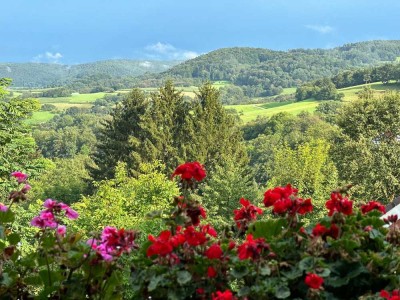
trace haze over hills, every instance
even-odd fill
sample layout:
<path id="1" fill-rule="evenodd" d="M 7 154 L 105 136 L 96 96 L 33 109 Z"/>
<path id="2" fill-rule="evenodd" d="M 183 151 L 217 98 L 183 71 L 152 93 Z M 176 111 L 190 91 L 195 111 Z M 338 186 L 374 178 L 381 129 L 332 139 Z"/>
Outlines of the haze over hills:
<path id="1" fill-rule="evenodd" d="M 87 77 L 100 75 L 115 78 L 133 77 L 142 75 L 148 72 L 155 73 L 161 72 L 179 63 L 181 61 L 154 61 L 122 60 L 106 60 L 89 63 L 73 65 L 66 65 L 50 63 L 0 63 L 0 77 L 8 77 L 13 79 L 13 86 L 20 87 L 40 88 L 41 87 L 60 86 L 68 84 L 75 80 Z"/>
<path id="2" fill-rule="evenodd" d="M 129 81 L 123 86 L 159 86 L 166 78 L 173 78 L 177 84 L 190 85 L 196 85 L 205 80 L 217 81 L 219 80 L 228 81 L 242 89 L 245 95 L 249 97 L 268 96 L 279 94 L 283 88 L 294 87 L 306 82 L 320 78 L 333 76 L 345 70 L 369 66 L 373 66 L 395 61 L 400 55 L 400 40 L 380 40 L 348 44 L 330 49 L 294 49 L 286 51 L 276 51 L 267 49 L 239 47 L 231 48 L 222 48 L 183 62 L 173 61 L 150 61 L 110 60 L 84 64 L 74 65 L 31 63 L 0 63 L 0 77 L 9 77 L 13 79 L 13 85 L 19 87 L 50 87 L 66 85 L 79 81 L 92 76 L 101 78 L 98 84 L 106 84 L 107 77 L 115 82 L 129 77 Z M 92 78 L 90 84 L 96 82 Z"/>

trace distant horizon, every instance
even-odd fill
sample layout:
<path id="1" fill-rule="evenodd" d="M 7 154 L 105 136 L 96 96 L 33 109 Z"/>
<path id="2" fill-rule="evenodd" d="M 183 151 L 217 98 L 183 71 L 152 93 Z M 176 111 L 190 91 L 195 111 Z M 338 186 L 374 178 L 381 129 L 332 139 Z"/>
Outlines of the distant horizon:
<path id="1" fill-rule="evenodd" d="M 400 1 L 387 0 L 384 5 L 374 0 L 337 0 L 333 1 L 305 0 L 292 1 L 288 0 L 218 0 L 189 1 L 185 0 L 166 1 L 150 0 L 144 1 L 116 0 L 111 2 L 104 0 L 74 0 L 64 1 L 42 0 L 15 0 L 2 3 L 2 16 L 0 20 L 0 60 L 6 62 L 30 62 L 59 63 L 71 65 L 110 59 L 148 60 L 187 60 L 219 48 L 243 47 L 260 48 L 281 51 L 292 49 L 329 49 L 345 44 L 371 40 L 400 40 L 400 33 L 397 29 L 399 24 Z"/>
<path id="2" fill-rule="evenodd" d="M 27 63 L 38 64 L 49 64 L 69 66 L 94 63 L 105 61 L 119 61 L 123 60 L 132 61 L 137 61 L 160 62 L 164 61 L 173 62 L 183 62 L 211 52 L 223 49 L 236 48 L 244 48 L 263 49 L 267 50 L 288 52 L 292 50 L 302 49 L 305 50 L 331 50 L 335 48 L 341 47 L 348 44 L 353 44 L 366 42 L 381 41 L 400 41 L 400 39 L 372 39 L 370 40 L 363 40 L 345 43 L 333 46 L 328 48 L 312 47 L 301 47 L 285 49 L 276 49 L 261 47 L 240 46 L 224 47 L 213 49 L 205 53 L 201 53 L 195 57 L 186 59 L 163 59 L 135 58 L 129 58 L 125 57 L 113 58 L 103 58 L 99 59 L 80 62 L 72 63 L 65 63 L 60 61 L 54 62 L 30 61 L 0 61 L 1 64 L 8 64 L 6 63 L 15 64 L 23 64 Z"/>

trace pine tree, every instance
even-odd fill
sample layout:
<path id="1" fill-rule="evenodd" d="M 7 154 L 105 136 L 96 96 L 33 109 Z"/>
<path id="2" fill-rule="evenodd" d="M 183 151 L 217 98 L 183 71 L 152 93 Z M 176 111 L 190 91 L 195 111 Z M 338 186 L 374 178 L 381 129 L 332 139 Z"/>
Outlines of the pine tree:
<path id="1" fill-rule="evenodd" d="M 106 179 L 110 179 L 114 177 L 114 170 L 119 160 L 125 162 L 131 171 L 137 170 L 142 158 L 139 150 L 143 139 L 143 135 L 141 125 L 141 119 L 147 109 L 148 101 L 144 92 L 138 89 L 133 89 L 121 103 L 117 105 L 111 115 L 111 119 L 105 121 L 104 126 L 100 133 L 96 151 L 92 156 L 95 166 L 88 166 L 89 172 L 94 180 Z"/>

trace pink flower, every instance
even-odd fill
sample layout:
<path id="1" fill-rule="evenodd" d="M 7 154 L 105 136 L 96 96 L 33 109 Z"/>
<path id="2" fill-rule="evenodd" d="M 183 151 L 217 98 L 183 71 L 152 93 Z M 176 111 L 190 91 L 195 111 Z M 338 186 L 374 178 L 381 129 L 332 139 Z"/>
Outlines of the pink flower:
<path id="1" fill-rule="evenodd" d="M 59 225 L 56 230 L 56 233 L 61 236 L 64 236 L 66 232 L 66 226 L 62 225 Z"/>
<path id="2" fill-rule="evenodd" d="M 25 194 L 29 192 L 30 189 L 31 191 L 31 186 L 29 184 L 25 184 L 21 191 Z"/>
<path id="3" fill-rule="evenodd" d="M 8 211 L 8 207 L 5 205 L 1 203 L 0 204 L 0 211 L 4 212 Z"/>
<path id="4" fill-rule="evenodd" d="M 67 205 L 63 203 L 60 203 L 62 211 L 63 210 L 65 210 L 66 214 L 66 216 L 70 219 L 77 219 L 79 215 L 76 211 L 72 209 Z"/>
<path id="5" fill-rule="evenodd" d="M 18 183 L 22 183 L 27 179 L 28 175 L 19 171 L 16 171 L 11 173 L 11 176 L 17 179 Z"/>
<path id="6" fill-rule="evenodd" d="M 57 201 L 50 199 L 46 199 L 43 205 L 43 206 L 49 209 L 55 209 L 53 208 L 57 205 Z"/>
<path id="7" fill-rule="evenodd" d="M 31 222 L 31 225 L 36 227 L 43 228 L 49 227 L 50 228 L 56 228 L 58 225 L 59 224 L 55 221 L 54 216 L 51 212 L 47 212 L 45 211 L 41 213 L 40 216 L 34 217 Z"/>

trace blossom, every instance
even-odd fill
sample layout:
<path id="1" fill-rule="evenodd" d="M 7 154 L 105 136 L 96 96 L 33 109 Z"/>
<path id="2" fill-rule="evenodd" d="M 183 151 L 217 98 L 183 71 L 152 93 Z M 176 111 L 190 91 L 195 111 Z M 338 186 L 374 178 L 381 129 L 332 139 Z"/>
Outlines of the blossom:
<path id="1" fill-rule="evenodd" d="M 265 243 L 265 242 L 264 238 L 260 238 L 254 239 L 252 234 L 248 234 L 246 238 L 246 240 L 242 245 L 238 246 L 238 256 L 240 260 L 242 260 L 250 258 L 254 260 L 255 259 L 259 258 L 259 257 L 261 253 L 264 249 L 269 249 L 269 245 Z"/>
<path id="2" fill-rule="evenodd" d="M 398 290 L 393 290 L 391 294 L 385 290 L 381 290 L 380 295 L 380 297 L 384 298 L 388 300 L 400 300 L 400 291 Z"/>
<path id="3" fill-rule="evenodd" d="M 336 224 L 332 223 L 329 229 L 323 225 L 322 226 L 319 222 L 313 229 L 312 231 L 312 235 L 315 237 L 320 236 L 324 239 L 329 236 L 335 239 L 337 239 L 339 235 L 339 229 Z"/>
<path id="4" fill-rule="evenodd" d="M 386 211 L 385 206 L 380 203 L 380 202 L 375 201 L 371 201 L 366 204 L 361 206 L 361 210 L 363 214 L 365 214 L 375 209 L 381 211 L 379 212 L 385 213 Z"/>
<path id="5" fill-rule="evenodd" d="M 206 217 L 206 213 L 203 207 L 199 206 L 195 206 L 186 209 L 186 213 L 191 220 L 193 226 L 195 226 L 199 225 L 200 221 L 200 215 L 204 220 Z"/>
<path id="6" fill-rule="evenodd" d="M 153 244 L 149 246 L 147 250 L 147 256 L 159 255 L 164 256 L 172 252 L 174 248 L 170 238 L 171 238 L 171 233 L 169 230 L 165 230 L 160 233 L 159 237 L 155 238 L 154 236 L 150 235 L 148 236 L 148 240 Z"/>
<path id="7" fill-rule="evenodd" d="M 223 252 L 219 244 L 216 243 L 216 244 L 211 245 L 205 252 L 205 256 L 206 256 L 210 259 L 220 259 L 222 257 L 223 253 Z"/>
<path id="8" fill-rule="evenodd" d="M 59 225 L 58 224 L 56 221 L 52 212 L 44 211 L 38 216 L 33 218 L 30 225 L 41 228 L 43 229 L 48 227 L 51 228 L 55 228 Z"/>
<path id="9" fill-rule="evenodd" d="M 352 209 L 353 201 L 343 197 L 340 193 L 335 192 L 331 194 L 331 198 L 326 202 L 326 207 L 329 211 L 327 216 L 332 216 L 335 212 L 339 212 L 345 214 L 343 215 L 348 215 L 352 214 Z"/>
<path id="10" fill-rule="evenodd" d="M 297 196 L 298 189 L 293 189 L 289 183 L 287 186 L 283 187 L 275 187 L 277 188 L 267 190 L 264 194 L 264 199 L 263 201 L 266 207 L 269 207 L 273 205 L 276 201 L 280 200 L 284 200 L 288 199 L 292 196 Z"/>
<path id="11" fill-rule="evenodd" d="M 56 233 L 61 236 L 64 236 L 66 232 L 66 226 L 62 225 L 59 225 L 56 230 Z"/>
<path id="12" fill-rule="evenodd" d="M 22 183 L 25 182 L 28 177 L 28 175 L 19 171 L 14 171 L 16 172 L 12 172 L 11 175 L 12 177 L 16 178 L 18 183 Z"/>
<path id="13" fill-rule="evenodd" d="M 8 207 L 2 203 L 0 203 L 0 211 L 4 212 L 8 211 Z"/>
<path id="14" fill-rule="evenodd" d="M 212 300 L 233 300 L 237 299 L 235 298 L 230 290 L 227 290 L 223 292 L 219 291 L 215 292 L 217 293 L 212 293 Z"/>
<path id="15" fill-rule="evenodd" d="M 217 276 L 217 273 L 215 269 L 211 266 L 209 266 L 207 270 L 207 275 L 209 278 L 213 278 Z"/>
<path id="16" fill-rule="evenodd" d="M 234 219 L 236 222 L 238 228 L 246 227 L 247 223 L 253 220 L 257 220 L 257 214 L 260 215 L 263 213 L 262 209 L 250 203 L 250 201 L 246 199 L 242 198 L 241 198 L 239 203 L 243 206 L 239 209 L 234 210 Z"/>
<path id="17" fill-rule="evenodd" d="M 72 209 L 67 205 L 63 203 L 60 203 L 61 207 L 61 209 L 65 211 L 65 215 L 70 219 L 77 219 L 79 215 L 78 214 L 75 210 Z"/>
<path id="18" fill-rule="evenodd" d="M 31 186 L 29 184 L 25 184 L 23 188 L 21 189 L 22 193 L 26 194 L 27 192 L 28 194 L 29 190 L 31 190 Z"/>
<path id="19" fill-rule="evenodd" d="M 305 279 L 305 281 L 306 285 L 310 287 L 312 289 L 320 289 L 324 281 L 324 279 L 316 274 L 314 273 L 308 273 Z"/>
<path id="20" fill-rule="evenodd" d="M 137 245 L 135 244 L 136 232 L 129 230 L 125 230 L 124 228 L 118 229 L 114 227 L 107 226 L 103 230 L 100 241 L 93 239 L 88 240 L 87 244 L 91 245 L 92 249 L 96 250 L 97 254 L 101 257 L 106 261 L 111 261 L 114 257 L 118 257 L 124 253 L 129 253 L 133 248 L 137 248 Z"/>
<path id="21" fill-rule="evenodd" d="M 203 165 L 196 161 L 194 162 L 189 162 L 182 164 L 177 167 L 172 175 L 172 178 L 176 176 L 180 176 L 182 180 L 184 180 L 188 181 L 194 179 L 197 181 L 202 181 L 206 176 L 206 172 Z"/>
<path id="22" fill-rule="evenodd" d="M 191 246 L 196 246 L 204 244 L 207 240 L 205 232 L 199 231 L 201 232 L 197 231 L 196 230 L 193 226 L 188 226 L 184 231 L 184 235 L 187 243 Z"/>

